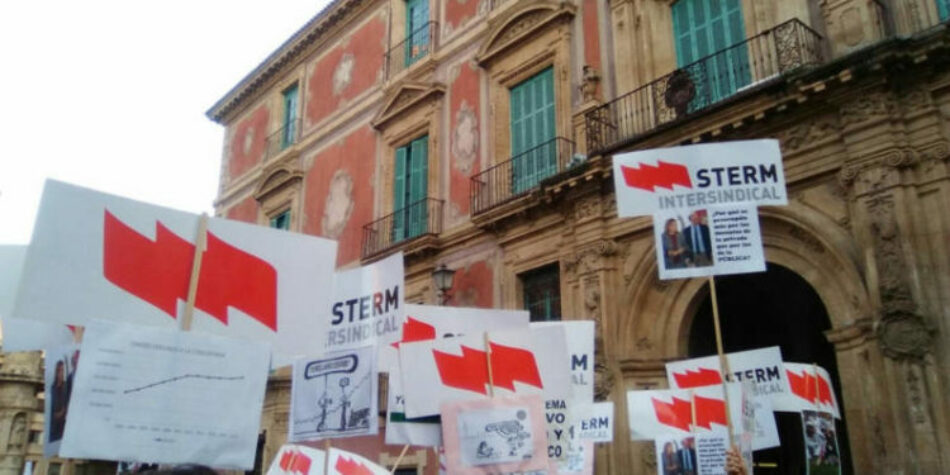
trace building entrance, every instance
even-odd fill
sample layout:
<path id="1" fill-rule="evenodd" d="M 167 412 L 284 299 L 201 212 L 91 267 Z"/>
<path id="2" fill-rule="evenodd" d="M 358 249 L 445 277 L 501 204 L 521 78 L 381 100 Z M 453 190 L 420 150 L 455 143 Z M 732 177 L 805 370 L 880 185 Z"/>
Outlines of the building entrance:
<path id="1" fill-rule="evenodd" d="M 843 418 L 844 409 L 834 348 L 823 333 L 832 327 L 824 305 L 815 291 L 802 277 L 787 268 L 769 263 L 766 272 L 717 277 L 716 283 L 725 352 L 732 352 L 779 345 L 785 361 L 820 365 L 830 373 Z M 771 474 L 806 474 L 803 426 L 800 414 L 775 412 L 781 443 L 781 448 L 758 451 L 754 454 L 755 462 L 775 467 L 759 466 L 754 473 Z M 699 306 L 690 328 L 688 350 L 690 358 L 717 354 L 712 317 L 711 298 L 707 295 Z M 842 461 L 843 473 L 852 474 L 850 454 L 844 420 L 837 422 L 838 443 Z"/>

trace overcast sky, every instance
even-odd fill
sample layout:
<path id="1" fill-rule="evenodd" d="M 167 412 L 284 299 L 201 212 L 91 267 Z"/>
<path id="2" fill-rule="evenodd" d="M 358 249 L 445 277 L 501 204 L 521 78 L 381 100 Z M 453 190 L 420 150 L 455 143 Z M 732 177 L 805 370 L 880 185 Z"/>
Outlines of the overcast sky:
<path id="1" fill-rule="evenodd" d="M 224 128 L 208 120 L 203 113 L 286 39 L 327 4 L 329 0 L 148 0 L 28 0 L 0 2 L 0 244 L 28 243 L 44 182 L 47 177 L 192 212 L 211 211 L 218 184 Z"/>

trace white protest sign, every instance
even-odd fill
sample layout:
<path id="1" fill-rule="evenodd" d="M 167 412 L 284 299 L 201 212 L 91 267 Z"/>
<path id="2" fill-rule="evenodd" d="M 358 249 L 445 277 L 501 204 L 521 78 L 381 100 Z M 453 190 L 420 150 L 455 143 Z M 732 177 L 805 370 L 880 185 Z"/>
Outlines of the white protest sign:
<path id="1" fill-rule="evenodd" d="M 142 325 L 176 327 L 184 309 L 193 263 L 199 216 L 54 181 L 47 181 L 23 271 L 13 316 L 83 326 L 90 318 L 106 318 Z M 314 285 L 333 273 L 337 245 L 334 241 L 211 217 L 207 227 L 207 246 L 202 258 L 192 330 L 271 342 L 277 355 L 303 355 L 326 336 L 327 318 L 318 309 L 330 309 L 331 285 Z"/>
<path id="2" fill-rule="evenodd" d="M 573 434 L 574 438 L 587 441 L 598 442 L 610 442 L 613 440 L 614 422 L 614 405 L 612 401 L 603 402 L 588 404 L 576 405 L 571 408 L 571 413 L 573 428 Z"/>
<path id="3" fill-rule="evenodd" d="M 45 353 L 45 367 L 44 388 L 45 392 L 44 405 L 44 428 L 43 453 L 44 457 L 55 457 L 58 453 L 64 434 L 69 407 L 70 397 L 75 381 L 75 374 L 78 366 L 79 348 L 79 343 L 70 343 L 65 345 L 53 348 L 48 348 Z M 22 421 L 24 431 L 28 421 Z M 14 425 L 19 423 L 14 420 Z"/>
<path id="4" fill-rule="evenodd" d="M 60 347 L 73 342 L 73 334 L 66 325 L 12 317 L 15 296 L 27 250 L 27 246 L 0 245 L 0 318 L 2 318 L 2 350 L 8 352 L 29 351 Z"/>
<path id="5" fill-rule="evenodd" d="M 774 402 L 776 410 L 787 412 L 798 412 L 806 410 L 829 412 L 833 414 L 835 418 L 841 419 L 840 410 L 830 375 L 825 369 L 819 366 L 808 364 L 785 362 L 784 366 L 790 389 L 789 393 L 783 395 Z"/>
<path id="6" fill-rule="evenodd" d="M 542 471 L 549 470 L 549 461 L 545 452 L 546 442 L 540 395 L 534 395 L 450 402 L 442 405 L 441 409 L 448 473 L 466 475 Z"/>
<path id="7" fill-rule="evenodd" d="M 385 427 L 385 443 L 391 445 L 407 445 L 433 447 L 442 446 L 441 421 L 439 416 L 430 416 L 412 419 L 405 417 L 405 398 L 402 389 L 402 377 L 397 360 L 395 365 L 390 365 L 388 377 L 389 381 L 387 395 L 387 423 Z"/>
<path id="8" fill-rule="evenodd" d="M 316 358 L 302 357 L 294 362 L 292 382 L 291 411 L 288 439 L 293 442 L 333 438 L 372 435 L 378 433 L 378 403 L 376 357 L 375 347 L 367 346 L 361 348 L 331 352 Z"/>
<path id="9" fill-rule="evenodd" d="M 614 155 L 613 170 L 618 206 L 618 217 L 629 217 L 650 215 L 667 210 L 703 208 L 709 206 L 745 203 L 756 205 L 787 205 L 784 174 L 778 141 L 771 139 L 723 142 L 647 150 Z"/>
<path id="10" fill-rule="evenodd" d="M 691 209 L 677 209 L 661 211 L 654 214 L 655 245 L 660 279 L 671 279 L 743 273 L 760 272 L 766 269 L 757 211 L 755 205 L 734 205 Z"/>
<path id="11" fill-rule="evenodd" d="M 65 432 L 60 452 L 61 457 L 125 461 L 144 460 L 167 464 L 201 464 L 216 467 L 246 470 L 253 466 L 270 357 L 268 343 L 218 337 L 176 330 L 93 320 L 87 322 L 82 345 L 82 360 L 76 374 Z"/>
<path id="12" fill-rule="evenodd" d="M 328 471 L 326 475 L 389 475 L 391 471 L 355 453 L 350 452 L 331 447 L 329 451 Z"/>
<path id="13" fill-rule="evenodd" d="M 570 354 L 570 363 L 572 383 L 572 399 L 576 402 L 582 403 L 587 402 L 593 402 L 593 396 L 594 360 L 595 356 L 594 339 L 595 323 L 590 320 L 577 320 L 573 321 L 549 322 L 531 322 L 532 327 L 560 326 L 564 328 L 567 341 L 567 350 Z"/>
<path id="14" fill-rule="evenodd" d="M 275 456 L 266 474 L 267 475 L 323 475 L 326 455 L 325 451 L 302 445 L 284 444 Z"/>
<path id="15" fill-rule="evenodd" d="M 783 368 L 781 349 L 777 346 L 739 352 L 727 353 L 726 357 L 732 374 L 727 376 L 728 381 L 741 382 L 747 380 L 753 382 L 754 396 L 771 396 L 774 403 L 776 399 L 773 395 L 789 394 L 789 387 Z M 722 384 L 720 360 L 717 355 L 666 363 L 666 370 L 669 384 L 672 389 L 684 389 Z"/>
<path id="16" fill-rule="evenodd" d="M 374 344 L 381 346 L 390 344 L 398 341 L 405 309 L 404 300 L 404 273 L 403 254 L 399 252 L 375 263 L 334 274 L 331 314 L 328 336 L 326 340 L 326 352 L 354 348 Z"/>
<path id="17" fill-rule="evenodd" d="M 683 436 L 694 432 L 719 431 L 726 432 L 727 428 L 725 402 L 722 385 L 688 389 L 632 391 L 627 392 L 628 406 L 628 420 L 632 440 L 650 440 L 671 436 Z M 756 450 L 778 446 L 778 436 L 774 415 L 770 412 L 756 411 L 757 427 L 761 427 L 761 433 L 757 433 L 753 442 Z M 738 383 L 730 383 L 731 388 L 729 399 L 732 426 L 735 432 L 742 429 L 742 399 Z"/>
<path id="18" fill-rule="evenodd" d="M 489 394 L 488 360 L 484 335 L 476 333 L 460 337 L 400 344 L 400 365 L 403 369 L 403 388 L 406 404 L 406 416 L 414 418 L 437 414 L 437 407 L 444 402 L 484 397 Z M 548 327 L 490 332 L 493 390 L 496 396 L 527 394 L 542 394 L 549 399 L 566 399 L 571 392 L 568 354 L 563 351 L 565 340 L 563 327 Z"/>

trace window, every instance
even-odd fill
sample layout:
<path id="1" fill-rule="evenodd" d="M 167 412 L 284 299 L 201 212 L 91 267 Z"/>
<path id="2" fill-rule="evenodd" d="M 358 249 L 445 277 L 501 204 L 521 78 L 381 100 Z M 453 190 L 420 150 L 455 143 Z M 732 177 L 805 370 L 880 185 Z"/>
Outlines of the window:
<path id="1" fill-rule="evenodd" d="M 678 0 L 672 7 L 674 31 L 678 68 L 686 68 L 695 88 L 695 98 L 690 105 L 690 111 L 699 109 L 731 95 L 751 82 L 751 74 L 745 38 L 745 29 L 741 7 L 741 0 Z"/>
<path id="2" fill-rule="evenodd" d="M 428 0 L 407 0 L 406 5 L 406 37 L 405 64 L 407 67 L 428 53 L 429 43 L 429 31 L 428 27 L 429 17 L 429 9 Z"/>
<path id="3" fill-rule="evenodd" d="M 281 151 L 296 142 L 297 124 L 298 96 L 298 85 L 294 84 L 283 92 L 283 105 L 284 109 L 282 130 L 281 135 Z"/>
<path id="4" fill-rule="evenodd" d="M 396 468 L 393 472 L 394 475 L 415 475 L 418 473 L 418 469 L 414 467 L 399 467 L 401 468 Z"/>
<path id="5" fill-rule="evenodd" d="M 47 470 L 47 475 L 60 475 L 61 471 L 61 464 L 59 463 L 50 463 Z"/>
<path id="6" fill-rule="evenodd" d="M 31 430 L 29 433 L 29 437 L 28 442 L 30 444 L 37 444 L 42 443 L 42 438 L 41 440 L 42 432 L 42 431 L 35 430 Z"/>
<path id="7" fill-rule="evenodd" d="M 396 150 L 395 159 L 394 193 L 393 206 L 393 242 L 409 239 L 425 233 L 428 227 L 427 198 L 428 161 L 427 154 L 428 136 L 423 136 Z"/>
<path id="8" fill-rule="evenodd" d="M 938 16 L 939 14 L 940 21 L 945 21 L 950 19 L 950 0 L 936 0 L 937 2 Z"/>
<path id="9" fill-rule="evenodd" d="M 556 173 L 557 167 L 556 158 L 554 93 L 553 88 L 553 68 L 548 68 L 543 71 L 510 89 L 511 154 L 512 158 L 512 192 L 516 194 L 527 190 L 537 185 L 539 181 Z"/>
<path id="10" fill-rule="evenodd" d="M 524 308 L 530 312 L 530 321 L 555 321 L 561 319 L 559 270 L 557 264 L 552 264 L 525 273 L 520 275 L 523 291 Z"/>
<path id="11" fill-rule="evenodd" d="M 290 229 L 290 210 L 288 209 L 271 218 L 270 221 L 270 227 L 275 229 L 288 230 Z"/>

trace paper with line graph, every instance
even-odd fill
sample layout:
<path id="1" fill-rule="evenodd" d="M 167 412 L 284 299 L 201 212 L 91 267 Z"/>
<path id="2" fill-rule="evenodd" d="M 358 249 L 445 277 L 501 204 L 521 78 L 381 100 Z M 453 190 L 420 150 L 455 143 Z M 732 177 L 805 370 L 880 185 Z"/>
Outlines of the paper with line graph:
<path id="1" fill-rule="evenodd" d="M 93 320 L 86 328 L 82 347 L 83 362 L 77 369 L 66 428 L 59 454 L 65 457 L 151 462 L 167 464 L 197 463 L 220 468 L 249 469 L 253 466 L 262 407 L 270 360 L 270 349 L 267 343 L 238 340 L 195 333 Z"/>
<path id="2" fill-rule="evenodd" d="M 290 424 L 288 437 L 291 442 L 378 434 L 378 408 L 376 353 L 376 346 L 367 346 L 351 350 L 331 352 L 319 357 L 297 359 L 293 368 Z"/>

